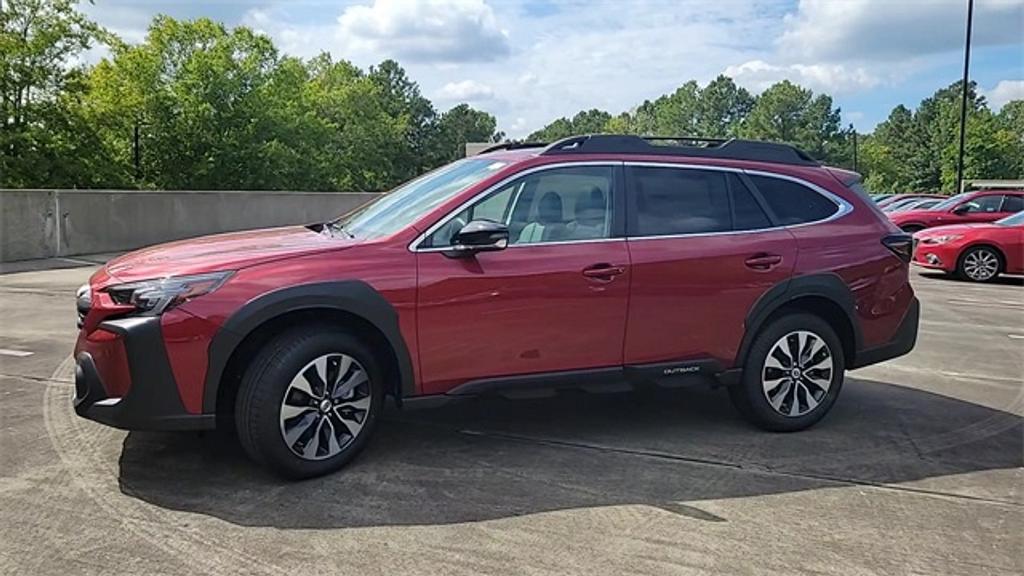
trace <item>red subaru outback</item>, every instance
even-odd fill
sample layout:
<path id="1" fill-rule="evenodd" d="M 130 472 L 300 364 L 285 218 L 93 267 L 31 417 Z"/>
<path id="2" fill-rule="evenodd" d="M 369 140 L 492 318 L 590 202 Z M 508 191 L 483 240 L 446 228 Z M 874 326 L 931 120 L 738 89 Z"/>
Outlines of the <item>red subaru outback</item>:
<path id="1" fill-rule="evenodd" d="M 408 183 L 355 212 L 320 224 L 220 235 L 172 243 L 131 253 L 108 263 L 80 290 L 75 409 L 84 417 L 126 429 L 204 429 L 233 424 L 247 453 L 289 477 L 307 477 L 339 469 L 365 446 L 388 395 L 397 401 L 423 395 L 466 395 L 518 386 L 553 386 L 700 377 L 725 385 L 740 412 L 760 427 L 775 431 L 797 431 L 818 422 L 836 401 L 846 371 L 907 353 L 915 345 L 919 306 L 907 278 L 912 240 L 887 221 L 859 188 L 857 174 L 824 167 L 791 146 L 749 141 L 656 140 L 629 136 L 581 136 L 542 147 L 500 146 L 479 156 L 454 162 Z"/>

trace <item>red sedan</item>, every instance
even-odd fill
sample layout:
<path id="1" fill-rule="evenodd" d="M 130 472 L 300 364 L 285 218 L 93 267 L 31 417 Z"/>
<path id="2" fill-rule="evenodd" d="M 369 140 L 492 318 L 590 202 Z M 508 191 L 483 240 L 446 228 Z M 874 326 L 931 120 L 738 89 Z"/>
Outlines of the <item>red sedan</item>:
<path id="1" fill-rule="evenodd" d="M 992 223 L 951 225 L 932 228 L 914 233 L 914 264 L 924 267 L 957 274 L 968 280 L 980 282 L 990 281 L 1001 273 L 1014 274 L 1024 274 L 1024 212 L 1020 212 Z"/>
<path id="2" fill-rule="evenodd" d="M 1024 209 L 1024 190 L 982 190 L 964 193 L 951 197 L 927 210 L 909 210 L 887 214 L 890 220 L 904 231 L 911 234 L 927 228 L 946 225 L 991 222 L 1004 218 Z"/>

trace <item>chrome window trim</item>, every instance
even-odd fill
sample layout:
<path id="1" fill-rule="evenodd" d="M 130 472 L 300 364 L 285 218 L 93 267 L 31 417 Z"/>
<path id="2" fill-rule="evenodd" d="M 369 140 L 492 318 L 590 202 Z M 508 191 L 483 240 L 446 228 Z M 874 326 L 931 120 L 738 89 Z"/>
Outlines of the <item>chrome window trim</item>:
<path id="1" fill-rule="evenodd" d="M 438 229 L 475 202 L 514 180 L 527 175 L 551 169 L 580 166 L 633 166 L 704 170 L 760 176 L 786 180 L 802 185 L 823 196 L 838 206 L 838 211 L 824 219 L 796 224 L 744 230 L 736 230 L 658 235 L 631 236 L 627 233 L 625 237 L 619 237 L 522 244 L 509 244 L 508 248 L 560 245 L 617 241 L 635 241 L 746 234 L 790 229 L 827 223 L 840 219 L 853 211 L 853 206 L 843 198 L 815 184 L 800 178 L 779 173 L 712 165 L 643 161 L 584 161 L 580 162 L 562 162 L 537 166 L 511 175 L 484 190 L 462 204 L 418 236 L 409 244 L 408 250 L 412 252 L 443 252 L 451 247 L 418 248 L 419 244 Z"/>
<path id="2" fill-rule="evenodd" d="M 441 247 L 419 248 L 419 244 L 453 218 L 476 202 L 511 182 L 522 177 L 538 172 L 560 168 L 588 166 L 603 166 L 616 167 L 624 165 L 622 161 L 604 160 L 600 161 L 574 161 L 545 164 L 517 172 L 490 186 L 458 206 L 420 234 L 406 247 L 410 252 L 419 253 L 438 252 L 449 250 L 450 246 Z M 582 243 L 589 243 L 616 240 L 620 241 L 625 239 L 617 237 L 615 238 L 606 238 L 549 242 L 541 242 L 517 245 L 510 243 L 506 249 L 517 247 Z"/>
<path id="3" fill-rule="evenodd" d="M 625 242 L 629 239 L 622 237 L 572 240 L 545 242 L 539 242 L 519 244 L 508 244 L 505 249 L 506 250 L 521 248 L 529 248 L 576 244 L 604 243 L 609 242 Z M 417 253 L 423 253 L 442 252 L 451 250 L 451 246 L 433 247 L 412 250 Z"/>
<path id="4" fill-rule="evenodd" d="M 662 167 L 669 168 L 692 169 L 726 172 L 783 179 L 802 185 L 823 196 L 838 206 L 838 210 L 827 218 L 803 223 L 742 230 L 734 230 L 710 232 L 698 232 L 674 234 L 631 236 L 627 226 L 626 241 L 638 241 L 654 239 L 668 239 L 746 234 L 789 229 L 821 224 L 833 221 L 845 216 L 853 211 L 853 206 L 844 199 L 833 193 L 815 184 L 800 178 L 777 173 L 720 166 L 658 162 L 649 162 L 641 161 L 635 162 L 625 161 L 624 166 Z"/>

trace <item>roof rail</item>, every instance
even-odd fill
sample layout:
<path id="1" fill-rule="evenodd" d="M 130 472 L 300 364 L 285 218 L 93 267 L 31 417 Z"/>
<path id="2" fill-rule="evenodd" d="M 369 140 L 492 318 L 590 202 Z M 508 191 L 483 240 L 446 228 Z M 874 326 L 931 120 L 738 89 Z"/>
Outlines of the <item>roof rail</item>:
<path id="1" fill-rule="evenodd" d="M 499 143 L 484 149 L 476 155 L 479 155 L 501 150 L 510 150 L 526 148 L 535 148 L 548 146 L 548 143 L 536 142 L 525 142 L 509 141 L 507 142 Z"/>
<path id="2" fill-rule="evenodd" d="M 787 144 L 749 140 L 705 138 L 684 136 L 672 137 L 643 137 L 632 135 L 616 135 L 592 134 L 566 138 L 550 144 L 539 154 L 544 155 L 595 154 L 623 154 L 689 156 L 754 161 L 807 166 L 820 166 L 819 162 L 800 149 Z"/>

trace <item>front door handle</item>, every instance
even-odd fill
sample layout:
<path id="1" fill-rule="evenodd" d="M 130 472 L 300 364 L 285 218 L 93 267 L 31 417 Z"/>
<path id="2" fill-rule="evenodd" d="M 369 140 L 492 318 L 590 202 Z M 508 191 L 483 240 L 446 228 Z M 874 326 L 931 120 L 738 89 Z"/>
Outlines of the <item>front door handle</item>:
<path id="1" fill-rule="evenodd" d="M 625 272 L 625 268 L 621 266 L 615 266 L 605 263 L 590 266 L 582 270 L 582 275 L 588 278 L 591 278 L 610 281 L 616 276 L 623 274 Z"/>
<path id="2" fill-rule="evenodd" d="M 759 253 L 747 258 L 745 261 L 746 266 L 752 269 L 762 271 L 769 270 L 782 263 L 783 259 L 781 255 L 765 253 Z"/>

